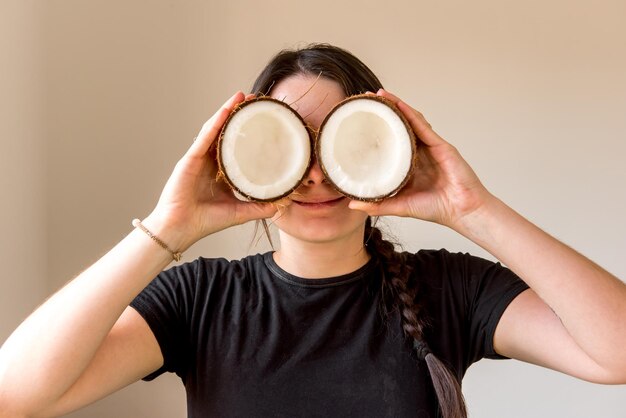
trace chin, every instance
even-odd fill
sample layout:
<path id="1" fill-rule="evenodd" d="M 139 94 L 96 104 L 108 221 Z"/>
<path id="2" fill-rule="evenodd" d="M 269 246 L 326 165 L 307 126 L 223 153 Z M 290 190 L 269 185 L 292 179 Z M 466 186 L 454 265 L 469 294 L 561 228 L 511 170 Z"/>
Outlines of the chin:
<path id="1" fill-rule="evenodd" d="M 316 217 L 302 217 L 290 211 L 285 212 L 283 215 L 275 218 L 274 222 L 281 232 L 302 241 L 314 243 L 329 243 L 347 239 L 363 240 L 364 226 L 367 215 L 363 213 L 354 211 L 347 209 L 348 212 L 340 214 L 342 216 Z"/>

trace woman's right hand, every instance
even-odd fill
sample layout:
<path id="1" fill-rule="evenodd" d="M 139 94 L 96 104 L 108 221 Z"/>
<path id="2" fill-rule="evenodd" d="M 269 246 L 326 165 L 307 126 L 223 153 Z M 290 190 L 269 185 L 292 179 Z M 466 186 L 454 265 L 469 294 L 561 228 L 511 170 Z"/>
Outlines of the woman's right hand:
<path id="1" fill-rule="evenodd" d="M 163 357 L 157 341 L 147 323 L 128 303 L 173 259 L 141 232 L 133 231 L 101 258 L 50 298 L 28 317 L 0 348 L 0 417 L 61 416 L 103 397 L 143 377 L 163 365 Z M 194 143 L 176 165 L 153 212 L 141 222 L 174 251 L 183 251 L 203 236 L 248 220 L 271 217 L 277 210 L 270 204 L 240 202 L 224 183 L 217 180 L 217 167 L 213 144 L 229 114 L 245 97 L 239 91 L 203 126 Z"/>
<path id="2" fill-rule="evenodd" d="M 272 217 L 277 211 L 276 204 L 244 202 L 236 198 L 233 192 L 223 180 L 218 178 L 218 171 L 215 148 L 211 146 L 219 135 L 220 131 L 228 116 L 236 105 L 246 99 L 243 93 L 239 92 L 233 96 L 205 123 L 191 146 L 177 164 L 165 187 L 153 212 L 142 222 L 149 229 L 176 251 L 184 251 L 196 241 L 208 235 L 226 228 L 253 220 Z"/>

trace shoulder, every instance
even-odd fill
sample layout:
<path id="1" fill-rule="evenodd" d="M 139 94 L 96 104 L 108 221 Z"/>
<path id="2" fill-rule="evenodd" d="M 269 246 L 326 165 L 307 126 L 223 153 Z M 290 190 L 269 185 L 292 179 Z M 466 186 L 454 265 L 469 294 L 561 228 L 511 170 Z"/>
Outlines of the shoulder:
<path id="1" fill-rule="evenodd" d="M 172 267 L 158 275 L 169 278 L 170 280 L 209 279 L 218 279 L 222 278 L 229 279 L 235 277 L 242 277 L 249 276 L 267 269 L 264 260 L 267 254 L 254 254 L 238 260 L 229 260 L 225 258 L 212 258 L 200 257 L 195 260 Z"/>
<path id="2" fill-rule="evenodd" d="M 453 279 L 456 281 L 464 279 L 470 280 L 490 270 L 496 270 L 505 269 L 500 264 L 468 253 L 456 252 L 451 252 L 445 249 L 427 249 L 421 250 L 416 253 L 404 253 L 408 264 L 411 266 L 415 273 L 424 279 L 436 279 L 439 281 L 443 279 Z"/>
<path id="3" fill-rule="evenodd" d="M 486 280 L 501 276 L 517 280 L 517 276 L 510 270 L 497 261 L 490 260 L 464 252 L 451 252 L 445 249 L 434 250 L 429 249 L 427 250 L 421 250 L 416 253 L 405 253 L 408 261 L 416 273 L 424 278 L 451 279 L 456 282 L 461 281 L 475 282 L 481 280 Z"/>
<path id="4" fill-rule="evenodd" d="M 476 256 L 466 252 L 453 252 L 443 248 L 441 249 L 422 249 L 414 253 L 404 253 L 419 266 L 437 268 L 467 268 L 475 265 L 480 266 L 485 266 L 492 265 L 497 263 L 478 256 Z"/>
<path id="5" fill-rule="evenodd" d="M 256 254 L 237 260 L 228 260 L 224 258 L 207 258 L 201 257 L 189 262 L 174 266 L 160 273 L 142 292 L 134 302 L 136 304 L 145 299 L 152 301 L 157 300 L 167 300 L 171 303 L 176 305 L 190 302 L 199 298 L 206 299 L 211 299 L 217 296 L 221 298 L 243 287 L 248 287 L 249 282 L 259 282 L 259 277 L 263 277 L 267 269 L 264 260 L 265 254 Z"/>
<path id="6" fill-rule="evenodd" d="M 490 327 L 495 325 L 500 316 L 512 300 L 528 287 L 516 274 L 500 263 L 466 253 L 453 253 L 441 248 L 441 250 L 423 250 L 409 256 L 413 267 L 412 279 L 419 290 L 417 294 L 423 304 L 432 312 L 436 311 L 443 317 L 449 319 L 451 315 L 459 316 L 463 321 L 479 321 L 483 323 L 490 322 Z"/>
<path id="7" fill-rule="evenodd" d="M 240 303 L 248 298 L 253 288 L 258 287 L 257 283 L 262 283 L 266 275 L 262 272 L 268 270 L 265 266 L 263 253 L 236 260 L 229 260 L 222 258 L 205 258 L 201 257 L 193 261 L 174 266 L 162 272 L 132 300 L 131 306 L 145 317 L 152 315 L 156 319 L 152 322 L 163 322 L 162 318 L 166 317 L 185 322 L 189 322 L 195 317 L 194 313 L 201 312 L 206 309 L 218 309 Z"/>
<path id="8" fill-rule="evenodd" d="M 423 250 L 411 255 L 410 259 L 414 266 L 413 278 L 419 290 L 418 294 L 421 304 L 426 310 L 435 329 L 431 331 L 436 333 L 454 329 L 459 330 L 460 334 L 455 336 L 458 345 L 468 351 L 464 354 L 456 353 L 455 361 L 462 370 L 469 366 L 468 359 L 472 362 L 482 357 L 497 357 L 493 345 L 493 334 L 501 316 L 510 302 L 528 287 L 516 274 L 500 263 L 466 253 L 453 253 L 441 248 L 441 250 Z M 440 347 L 446 345 L 441 342 Z"/>

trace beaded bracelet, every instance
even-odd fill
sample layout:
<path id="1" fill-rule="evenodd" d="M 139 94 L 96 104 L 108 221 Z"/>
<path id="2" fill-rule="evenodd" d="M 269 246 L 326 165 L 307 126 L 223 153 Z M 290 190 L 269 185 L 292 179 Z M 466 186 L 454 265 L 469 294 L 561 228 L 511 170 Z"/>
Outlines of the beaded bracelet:
<path id="1" fill-rule="evenodd" d="M 180 261 L 182 257 L 182 252 L 175 252 L 168 247 L 165 243 L 150 231 L 143 225 L 139 219 L 135 219 L 131 222 L 133 226 L 140 229 L 145 233 L 160 246 L 171 254 L 173 258 L 176 262 Z"/>

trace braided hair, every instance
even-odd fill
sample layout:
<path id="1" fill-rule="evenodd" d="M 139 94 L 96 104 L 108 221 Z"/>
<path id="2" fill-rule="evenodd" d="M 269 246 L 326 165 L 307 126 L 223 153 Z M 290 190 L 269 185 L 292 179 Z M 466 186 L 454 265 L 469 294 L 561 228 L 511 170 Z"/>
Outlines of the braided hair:
<path id="1" fill-rule="evenodd" d="M 410 280 L 413 273 L 413 267 L 406 261 L 406 254 L 397 252 L 393 243 L 384 239 L 380 229 L 373 225 L 372 218 L 368 217 L 365 226 L 364 242 L 369 252 L 377 257 L 383 268 L 382 294 L 391 296 L 383 299 L 382 309 L 390 309 L 384 304 L 393 303 L 401 316 L 403 330 L 406 336 L 412 339 L 414 349 L 419 360 L 426 362 L 440 406 L 443 418 L 466 418 L 467 414 L 465 403 L 460 384 L 456 377 L 433 353 L 424 338 L 424 330 L 426 326 L 425 315 L 416 301 L 418 294 L 418 283 L 414 280 Z"/>
<path id="2" fill-rule="evenodd" d="M 412 267 L 405 262 L 405 255 L 395 250 L 394 244 L 384 239 L 381 231 L 368 218 L 365 226 L 364 243 L 371 255 L 377 257 L 383 268 L 382 292 L 384 304 L 389 303 L 401 314 L 403 331 L 408 338 L 412 339 L 418 360 L 426 362 L 438 400 L 442 418 L 466 418 L 467 414 L 464 400 L 459 382 L 454 374 L 435 356 L 424 339 L 425 316 L 416 302 L 419 290 L 415 280 L 409 280 L 413 272 Z M 303 48 L 282 50 L 271 59 L 253 84 L 252 91 L 257 94 L 268 94 L 276 83 L 289 76 L 301 74 L 323 77 L 337 82 L 343 89 L 346 96 L 353 95 L 370 91 L 374 92 L 382 88 L 382 84 L 376 76 L 362 61 L 346 50 L 327 44 L 312 44 Z"/>

